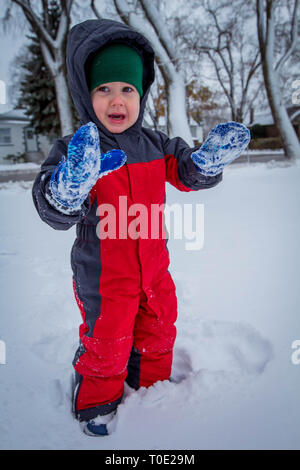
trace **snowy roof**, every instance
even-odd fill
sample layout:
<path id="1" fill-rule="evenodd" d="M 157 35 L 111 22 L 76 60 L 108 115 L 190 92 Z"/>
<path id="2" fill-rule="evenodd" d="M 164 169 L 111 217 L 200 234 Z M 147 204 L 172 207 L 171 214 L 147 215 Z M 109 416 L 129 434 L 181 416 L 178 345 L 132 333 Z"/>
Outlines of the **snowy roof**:
<path id="1" fill-rule="evenodd" d="M 255 114 L 255 116 L 253 120 L 254 121 L 249 124 L 251 126 L 258 124 L 263 125 L 271 125 L 274 123 L 272 114 L 268 111 L 269 112 L 259 113 Z"/>
<path id="2" fill-rule="evenodd" d="M 259 113 L 255 113 L 255 115 L 253 121 L 248 126 L 252 126 L 256 124 L 263 125 L 273 125 L 274 123 L 273 117 L 270 111 L 266 111 Z M 287 113 L 294 123 L 299 122 L 300 114 L 300 106 L 289 106 L 291 107 L 287 107 Z"/>
<path id="3" fill-rule="evenodd" d="M 25 111 L 24 109 L 16 108 L 4 113 L 0 114 L 0 122 L 4 121 L 12 123 L 29 123 L 30 121 L 28 117 L 27 115 L 26 117 Z"/>

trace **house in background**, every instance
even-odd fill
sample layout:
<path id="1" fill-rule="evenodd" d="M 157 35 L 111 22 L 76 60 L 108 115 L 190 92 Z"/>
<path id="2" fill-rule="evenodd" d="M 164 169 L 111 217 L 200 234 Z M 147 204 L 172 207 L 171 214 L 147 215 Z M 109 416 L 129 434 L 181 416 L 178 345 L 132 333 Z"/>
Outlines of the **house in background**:
<path id="1" fill-rule="evenodd" d="M 8 164 L 13 162 L 4 159 L 8 154 L 16 155 L 25 153 L 27 161 L 41 163 L 47 157 L 54 142 L 55 138 L 51 138 L 43 135 L 36 135 L 33 128 L 30 125 L 30 120 L 25 114 L 25 110 L 21 109 L 13 109 L 13 110 L 0 114 L 0 164 Z M 203 128 L 191 119 L 190 128 L 195 145 L 203 141 Z M 158 125 L 158 129 L 166 133 L 166 122 L 165 117 L 160 117 Z M 147 127 L 153 127 L 148 125 L 145 121 L 143 124 Z"/>
<path id="2" fill-rule="evenodd" d="M 191 118 L 190 121 L 189 125 L 191 133 L 194 143 L 194 145 L 196 145 L 203 142 L 203 127 L 198 124 Z M 157 130 L 158 130 L 167 134 L 166 116 L 160 116 L 158 122 Z M 149 124 L 145 119 L 143 123 L 145 127 L 153 129 L 153 126 Z"/>
<path id="3" fill-rule="evenodd" d="M 8 164 L 11 162 L 3 158 L 10 154 L 16 155 L 25 153 L 28 161 L 39 163 L 45 159 L 49 152 L 52 145 L 51 139 L 45 136 L 35 134 L 33 129 L 30 125 L 30 120 L 25 114 L 25 110 L 21 109 L 13 109 L 13 110 L 0 114 L 0 164 Z"/>
<path id="4" fill-rule="evenodd" d="M 267 111 L 255 114 L 252 112 L 250 120 L 251 120 L 248 126 L 250 128 L 255 125 L 263 126 L 265 133 L 265 137 L 279 137 L 280 133 L 278 129 L 274 123 L 273 117 L 271 111 Z M 286 108 L 291 121 L 296 133 L 297 133 L 299 140 L 300 138 L 300 106 L 295 105 Z"/>

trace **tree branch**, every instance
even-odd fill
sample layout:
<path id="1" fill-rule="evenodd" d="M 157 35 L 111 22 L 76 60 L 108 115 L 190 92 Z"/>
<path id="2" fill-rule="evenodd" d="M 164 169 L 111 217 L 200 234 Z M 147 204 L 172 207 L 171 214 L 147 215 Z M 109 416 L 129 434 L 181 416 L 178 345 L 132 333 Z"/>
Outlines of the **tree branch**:
<path id="1" fill-rule="evenodd" d="M 231 94 L 230 94 L 225 86 L 221 76 L 220 73 L 220 66 L 219 68 L 217 62 L 215 59 L 211 54 L 209 51 L 207 54 L 209 57 L 214 66 L 218 80 L 229 102 L 232 109 L 233 109 L 234 105 Z"/>
<path id="2" fill-rule="evenodd" d="M 49 11 L 48 10 L 48 0 L 42 0 L 43 11 L 43 15 L 46 29 L 48 31 L 50 31 Z"/>
<path id="3" fill-rule="evenodd" d="M 65 39 L 67 32 L 69 28 L 70 17 L 67 14 L 67 8 L 65 4 L 63 7 L 62 5 L 62 10 L 58 28 L 56 36 L 54 43 L 54 47 L 56 48 L 60 48 L 62 44 Z"/>
<path id="4" fill-rule="evenodd" d="M 300 111 L 299 109 L 297 110 L 290 116 L 290 121 L 292 122 L 299 114 L 300 116 Z"/>
<path id="5" fill-rule="evenodd" d="M 264 16 L 264 0 L 256 0 L 257 23 L 257 29 L 260 48 L 262 59 L 262 63 L 264 60 L 265 53 L 266 37 L 265 27 Z"/>
<path id="6" fill-rule="evenodd" d="M 247 93 L 250 81 L 253 76 L 258 69 L 261 65 L 261 63 L 259 59 L 259 50 L 258 50 L 254 59 L 252 62 L 247 78 L 246 83 L 244 90 L 245 93 Z M 257 59 L 259 61 L 256 63 Z"/>
<path id="7" fill-rule="evenodd" d="M 292 18 L 291 25 L 291 44 L 275 66 L 275 71 L 276 69 L 279 74 L 284 64 L 289 58 L 295 49 L 297 45 L 299 40 L 298 31 L 297 17 L 298 17 L 297 13 L 298 11 L 299 1 L 295 0 Z"/>
<path id="8" fill-rule="evenodd" d="M 24 14 L 34 30 L 36 31 L 37 35 L 40 35 L 45 43 L 47 43 L 48 47 L 52 49 L 56 46 L 55 45 L 54 41 L 32 9 L 28 1 L 22 0 L 13 0 L 11 1 L 18 5 L 22 8 Z"/>
<path id="9" fill-rule="evenodd" d="M 97 19 L 102 19 L 102 17 L 100 13 L 95 4 L 95 0 L 91 0 L 91 6 L 92 10 L 94 13 Z"/>
<path id="10" fill-rule="evenodd" d="M 129 12 L 126 8 L 127 5 L 123 2 L 117 1 L 119 0 L 114 0 L 114 5 L 118 14 L 120 18 L 125 24 L 129 25 Z"/>
<path id="11" fill-rule="evenodd" d="M 146 17 L 151 25 L 155 31 L 160 41 L 171 61 L 175 64 L 177 59 L 177 55 L 173 47 L 173 43 L 171 38 L 167 31 L 165 26 L 161 20 L 159 12 L 154 5 L 153 1 L 145 0 L 138 0 L 144 12 Z"/>

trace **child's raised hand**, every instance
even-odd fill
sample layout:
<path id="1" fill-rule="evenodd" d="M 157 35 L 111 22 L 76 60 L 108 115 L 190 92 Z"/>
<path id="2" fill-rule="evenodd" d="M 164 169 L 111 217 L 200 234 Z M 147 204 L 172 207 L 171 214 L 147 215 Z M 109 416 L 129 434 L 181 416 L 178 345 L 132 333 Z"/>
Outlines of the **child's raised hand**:
<path id="1" fill-rule="evenodd" d="M 97 179 L 121 167 L 126 162 L 126 154 L 121 150 L 117 149 L 113 149 L 105 154 L 100 154 L 100 146 L 98 129 L 94 123 L 90 122 L 85 125 L 80 127 L 74 135 L 68 145 L 68 157 L 65 163 L 69 179 L 76 183 L 82 183 L 89 179 L 97 181 Z"/>
<path id="2" fill-rule="evenodd" d="M 192 153 L 191 157 L 197 168 L 198 172 L 206 176 L 214 176 L 222 172 L 225 166 L 229 164 L 238 157 L 247 147 L 250 141 L 250 131 L 242 124 L 233 121 L 219 124 L 210 131 L 207 138 L 198 151 Z"/>
<path id="3" fill-rule="evenodd" d="M 80 127 L 69 142 L 68 149 L 68 156 L 63 158 L 52 174 L 50 182 L 50 187 L 51 193 L 56 202 L 68 209 L 75 210 L 79 209 L 81 205 L 88 195 L 91 189 L 99 178 L 121 167 L 126 162 L 126 156 L 124 152 L 118 149 L 113 149 L 104 154 L 100 154 L 100 146 L 98 129 L 94 123 L 90 122 L 85 125 Z"/>

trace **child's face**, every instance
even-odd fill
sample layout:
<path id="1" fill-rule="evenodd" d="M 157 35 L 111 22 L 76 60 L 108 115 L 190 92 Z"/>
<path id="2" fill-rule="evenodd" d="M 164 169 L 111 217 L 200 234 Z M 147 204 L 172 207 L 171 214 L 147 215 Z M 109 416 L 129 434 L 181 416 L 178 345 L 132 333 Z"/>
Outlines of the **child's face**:
<path id="1" fill-rule="evenodd" d="M 140 95 L 134 86 L 124 82 L 108 82 L 110 83 L 101 84 L 91 92 L 91 99 L 94 111 L 100 122 L 112 133 L 120 133 L 131 127 L 136 122 L 139 115 L 140 105 Z"/>

